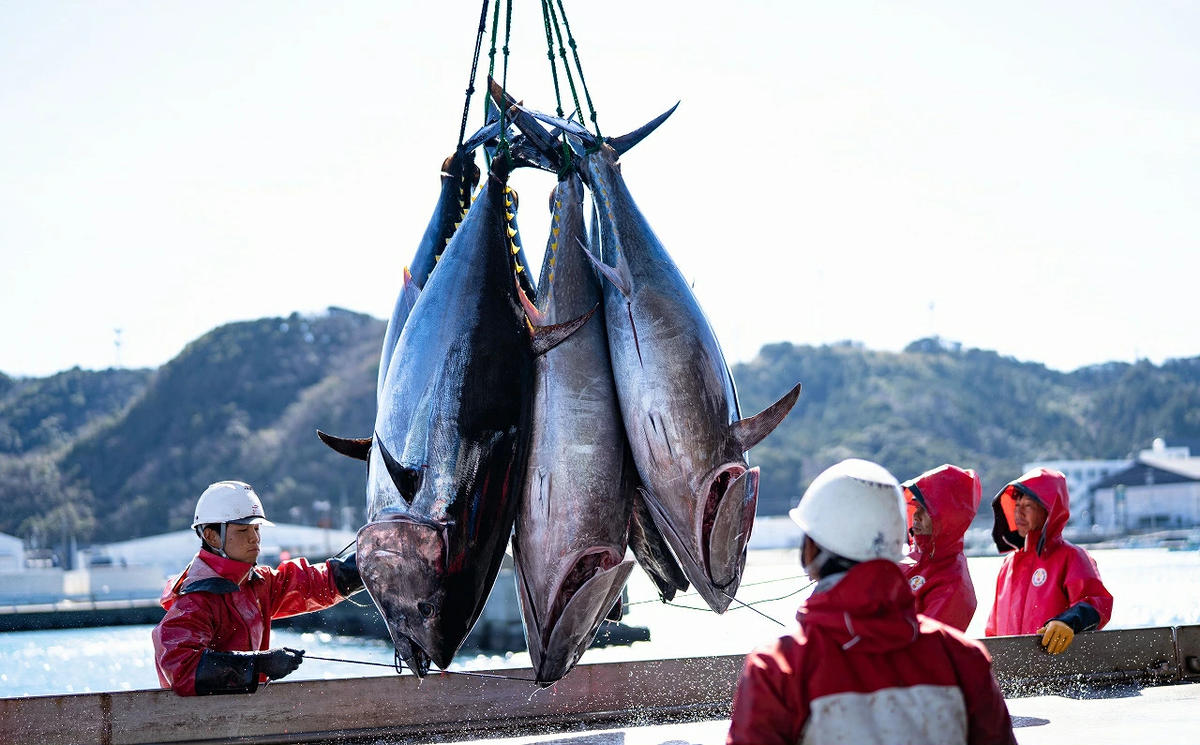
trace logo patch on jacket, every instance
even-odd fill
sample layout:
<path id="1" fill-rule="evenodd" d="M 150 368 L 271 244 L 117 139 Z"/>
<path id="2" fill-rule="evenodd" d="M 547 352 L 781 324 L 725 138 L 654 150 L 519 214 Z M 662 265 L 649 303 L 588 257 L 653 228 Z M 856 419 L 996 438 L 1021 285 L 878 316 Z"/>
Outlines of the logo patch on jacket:
<path id="1" fill-rule="evenodd" d="M 1032 575 L 1032 582 L 1033 586 L 1038 587 L 1042 586 L 1045 582 L 1047 578 L 1047 571 L 1043 568 L 1037 568 Z"/>
<path id="2" fill-rule="evenodd" d="M 912 591 L 916 592 L 924 585 L 926 581 L 924 577 L 920 575 L 915 575 L 909 579 L 909 584 Z"/>

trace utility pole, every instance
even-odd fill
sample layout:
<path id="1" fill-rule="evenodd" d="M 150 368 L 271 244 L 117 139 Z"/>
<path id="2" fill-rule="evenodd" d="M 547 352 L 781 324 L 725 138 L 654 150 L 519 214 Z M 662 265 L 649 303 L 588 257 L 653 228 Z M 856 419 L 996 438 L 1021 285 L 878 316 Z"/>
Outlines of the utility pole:
<path id="1" fill-rule="evenodd" d="M 121 338 L 122 330 L 121 328 L 114 328 L 114 335 L 115 359 L 115 368 L 121 368 L 121 348 L 122 342 Z"/>

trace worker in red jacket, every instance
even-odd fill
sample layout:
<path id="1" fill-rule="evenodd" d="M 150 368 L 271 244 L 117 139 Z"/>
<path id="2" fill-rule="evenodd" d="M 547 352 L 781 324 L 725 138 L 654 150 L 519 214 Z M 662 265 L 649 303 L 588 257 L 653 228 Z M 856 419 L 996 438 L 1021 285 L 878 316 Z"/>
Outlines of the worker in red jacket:
<path id="1" fill-rule="evenodd" d="M 798 613 L 799 629 L 747 655 L 734 700 L 727 745 L 859 744 L 909 742 L 940 744 L 1016 743 L 1008 711 L 991 669 L 991 660 L 982 645 L 934 619 L 917 615 L 913 596 L 898 565 L 905 542 L 904 504 L 900 485 L 884 467 L 867 461 L 850 459 L 820 473 L 790 515 L 802 530 L 801 559 L 806 571 L 818 584 Z"/>
<path id="2" fill-rule="evenodd" d="M 260 683 L 281 678 L 298 668 L 304 652 L 287 648 L 269 649 L 271 620 L 327 608 L 363 587 L 353 553 L 344 560 L 333 559 L 312 566 L 303 558 L 285 561 L 276 569 L 255 565 L 260 549 L 259 525 L 273 525 L 265 517 L 261 502 L 251 487 L 240 481 L 223 481 L 210 485 L 197 502 L 193 527 L 202 539 L 202 548 L 182 574 L 167 584 L 161 602 L 168 612 L 152 632 L 156 665 L 161 685 L 182 696 L 254 692 Z"/>
<path id="3" fill-rule="evenodd" d="M 917 611 L 963 631 L 968 627 L 978 604 L 963 548 L 964 535 L 975 515 L 981 499 L 982 485 L 975 471 L 947 464 L 926 472 L 902 485 L 908 502 L 909 532 L 912 542 L 909 556 L 917 563 L 902 565 L 907 581 L 915 596 Z"/>
<path id="4" fill-rule="evenodd" d="M 1038 467 L 1005 486 L 992 501 L 994 520 L 993 536 L 1000 551 L 1008 553 L 997 577 L 995 601 L 985 630 L 985 636 L 1032 634 L 1042 635 L 1041 643 L 1051 655 L 1066 651 L 1077 633 L 1103 628 L 1111 617 L 1113 598 L 1102 582 L 1095 562 L 1085 550 L 1063 539 L 1062 532 L 1069 518 L 1069 497 L 1065 475 L 1055 470 Z"/>

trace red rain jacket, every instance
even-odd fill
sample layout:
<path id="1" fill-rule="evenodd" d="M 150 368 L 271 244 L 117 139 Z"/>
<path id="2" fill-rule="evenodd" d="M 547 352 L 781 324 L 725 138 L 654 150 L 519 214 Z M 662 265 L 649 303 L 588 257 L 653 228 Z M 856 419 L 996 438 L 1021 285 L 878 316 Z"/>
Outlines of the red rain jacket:
<path id="1" fill-rule="evenodd" d="M 343 600 L 325 563 L 310 566 L 304 557 L 286 561 L 275 569 L 232 560 L 201 550 L 179 578 L 168 581 L 160 602 L 168 612 L 152 633 L 157 671 L 161 685 L 183 696 L 196 695 L 195 674 L 202 654 L 207 650 L 223 652 L 264 650 L 269 647 L 271 620 L 327 608 Z"/>
<path id="2" fill-rule="evenodd" d="M 917 611 L 962 631 L 970 624 L 977 605 L 977 600 L 963 548 L 963 537 L 975 515 L 981 498 L 982 484 L 974 470 L 944 465 L 904 484 L 905 490 L 923 506 L 931 518 L 932 535 L 914 535 L 910 556 L 917 563 L 901 566 L 916 598 Z M 910 530 L 915 509 L 910 503 L 908 521 Z"/>
<path id="3" fill-rule="evenodd" d="M 1064 474 L 1039 467 L 1005 486 L 992 502 L 995 519 L 993 534 L 1000 551 L 1009 551 L 997 578 L 995 601 L 985 629 L 985 636 L 1033 634 L 1049 620 L 1063 620 L 1077 633 L 1104 627 L 1111 617 L 1113 598 L 1102 582 L 1095 562 L 1085 550 L 1063 539 L 1061 533 L 1069 518 L 1069 497 Z M 1025 494 L 1038 500 L 1048 511 L 1043 529 L 1029 532 L 1023 541 L 1016 531 L 1014 515 L 1017 494 Z"/>
<path id="4" fill-rule="evenodd" d="M 831 587 L 813 594 L 798 610 L 799 630 L 749 654 L 736 691 L 727 745 L 771 745 L 918 742 L 934 745 L 942 743 L 1015 743 L 1008 711 L 992 672 L 990 657 L 980 643 L 939 622 L 916 614 L 913 596 L 897 564 L 884 560 L 872 560 L 854 566 Z"/>

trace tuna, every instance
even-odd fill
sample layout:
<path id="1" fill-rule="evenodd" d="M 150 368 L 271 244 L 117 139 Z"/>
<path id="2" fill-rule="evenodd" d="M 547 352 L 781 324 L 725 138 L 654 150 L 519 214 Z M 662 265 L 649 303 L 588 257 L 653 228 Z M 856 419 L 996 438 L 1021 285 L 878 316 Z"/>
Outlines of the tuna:
<path id="1" fill-rule="evenodd" d="M 509 233 L 514 206 L 506 182 L 511 160 L 503 155 L 494 160 L 487 180 L 420 292 L 398 338 L 393 357 L 404 362 L 390 366 L 380 393 L 373 437 L 359 441 L 322 436 L 335 450 L 368 460 L 368 522 L 358 533 L 358 565 L 365 584 L 386 622 L 398 655 L 418 675 L 426 674 L 431 661 L 446 669 L 477 619 L 498 573 L 511 532 L 523 487 L 533 396 L 535 356 L 552 348 L 588 319 L 547 327 L 533 326 L 523 310 L 529 304 L 514 277 L 514 244 Z"/>
<path id="2" fill-rule="evenodd" d="M 515 575 L 531 660 L 538 683 L 544 686 L 559 680 L 574 666 L 591 643 L 602 621 L 615 606 L 618 614 L 620 594 L 634 564 L 625 560 L 632 493 L 636 478 L 629 458 L 610 366 L 603 318 L 598 314 L 569 339 L 537 359 L 533 422 L 525 489 L 513 541 Z M 551 193 L 551 228 L 539 283 L 541 298 L 530 314 L 546 324 L 579 317 L 601 302 L 601 289 L 584 250 L 583 185 L 577 173 L 570 172 Z"/>
<path id="3" fill-rule="evenodd" d="M 757 501 L 758 469 L 750 467 L 745 453 L 778 426 L 798 399 L 800 384 L 758 415 L 742 419 L 733 380 L 713 330 L 684 277 L 639 210 L 622 177 L 617 158 L 671 115 L 674 108 L 638 130 L 619 138 L 599 140 L 574 122 L 528 112 L 586 142 L 581 169 L 596 202 L 600 256 L 592 259 L 604 278 L 604 307 L 611 362 L 627 436 L 643 486 L 641 494 L 650 515 L 691 583 L 715 612 L 726 611 L 740 584 Z"/>

